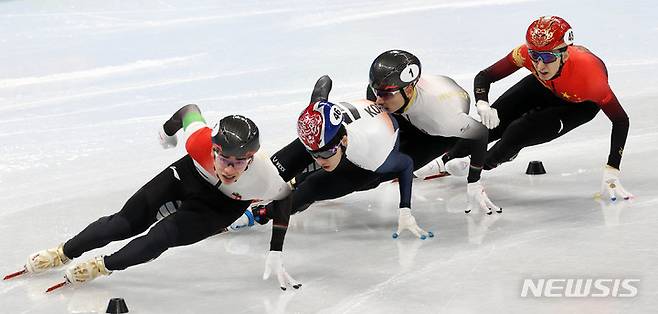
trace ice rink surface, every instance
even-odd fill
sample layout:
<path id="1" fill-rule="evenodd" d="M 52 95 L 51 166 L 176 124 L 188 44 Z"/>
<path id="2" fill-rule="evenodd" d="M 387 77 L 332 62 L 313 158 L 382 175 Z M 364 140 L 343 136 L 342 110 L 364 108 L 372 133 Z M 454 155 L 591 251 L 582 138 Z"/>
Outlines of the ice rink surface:
<path id="1" fill-rule="evenodd" d="M 304 286 L 299 292 L 281 292 L 275 279 L 261 280 L 270 226 L 217 236 L 188 247 L 170 249 L 156 260 L 95 281 L 80 289 L 67 289 L 45 296 L 45 288 L 61 279 L 61 271 L 0 284 L 0 313 L 103 313 L 110 297 L 124 297 L 132 313 L 655 313 L 658 303 L 658 194 L 657 189 L 658 117 L 658 26 L 655 1 L 534 1 L 512 0 L 419 1 L 365 0 L 310 1 L 112 1 L 0 1 L 0 253 L 0 273 L 16 271 L 31 252 L 55 246 L 78 232 L 93 220 L 117 211 L 128 197 L 158 172 L 185 153 L 183 148 L 163 152 L 156 139 L 158 126 L 183 104 L 198 103 L 210 121 L 233 112 L 251 117 L 261 128 L 263 149 L 272 153 L 295 137 L 295 118 L 307 103 L 314 81 L 325 73 L 334 79 L 333 101 L 363 98 L 371 60 L 385 50 L 402 47 L 421 58 L 424 73 L 449 75 L 472 94 L 472 77 L 522 43 L 526 26 L 539 15 L 558 14 L 571 23 L 577 43 L 586 46 L 607 63 L 612 88 L 630 116 L 631 126 L 622 165 L 622 184 L 638 197 L 633 201 L 601 202 L 592 198 L 600 186 L 603 166 L 607 159 L 611 124 L 602 113 L 589 123 L 551 143 L 523 150 L 516 160 L 482 175 L 489 197 L 505 209 L 502 215 L 464 214 L 466 184 L 462 177 L 415 182 L 412 203 L 418 224 L 436 233 L 436 237 L 422 242 L 405 233 L 399 240 L 390 239 L 397 222 L 397 185 L 387 182 L 375 190 L 317 204 L 294 218 L 285 247 L 285 266 Z M 521 298 L 522 282 L 528 278 L 640 278 L 636 298 Z M 529 72 L 522 70 L 492 86 L 491 100 Z M 529 160 L 542 160 L 549 174 L 529 177 L 523 173 Z M 84 254 L 83 259 L 117 250 L 125 241 Z"/>

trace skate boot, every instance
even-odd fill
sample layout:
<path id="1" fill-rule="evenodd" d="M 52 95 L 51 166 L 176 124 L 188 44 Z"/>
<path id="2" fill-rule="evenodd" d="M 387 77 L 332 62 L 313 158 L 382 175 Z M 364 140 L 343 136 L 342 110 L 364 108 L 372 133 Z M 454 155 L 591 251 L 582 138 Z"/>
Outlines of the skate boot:
<path id="1" fill-rule="evenodd" d="M 60 267 L 70 262 L 70 259 L 64 255 L 63 248 L 63 243 L 57 247 L 50 249 L 40 251 L 33 254 L 29 256 L 26 265 L 25 263 L 25 268 L 27 272 L 36 274 L 37 273 L 41 273 L 49 269 L 56 268 Z"/>
<path id="2" fill-rule="evenodd" d="M 450 174 L 457 177 L 463 177 L 468 175 L 470 168 L 470 158 L 465 157 L 463 158 L 456 158 L 449 161 L 445 164 L 446 171 Z"/>
<path id="3" fill-rule="evenodd" d="M 423 179 L 428 180 L 445 176 L 450 174 L 446 170 L 444 163 L 441 157 L 431 160 L 431 162 L 417 170 L 413 172 L 414 177 Z"/>
<path id="4" fill-rule="evenodd" d="M 78 286 L 88 282 L 102 275 L 109 276 L 112 272 L 106 269 L 104 262 L 104 256 L 98 256 L 86 262 L 80 263 L 69 268 L 65 272 L 65 276 L 66 282 L 74 286 Z"/>

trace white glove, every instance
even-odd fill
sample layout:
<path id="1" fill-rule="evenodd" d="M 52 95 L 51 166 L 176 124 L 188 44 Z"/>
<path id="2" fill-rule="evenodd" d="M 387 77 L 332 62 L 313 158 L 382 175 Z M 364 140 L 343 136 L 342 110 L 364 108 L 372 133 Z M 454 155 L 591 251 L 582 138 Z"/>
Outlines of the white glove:
<path id="1" fill-rule="evenodd" d="M 393 233 L 392 238 L 398 238 L 401 232 L 406 229 L 412 232 L 414 235 L 424 241 L 428 237 L 432 237 L 434 236 L 432 232 L 427 232 L 420 228 L 417 224 L 413 216 L 410 211 L 410 208 L 400 208 L 400 211 L 398 221 L 398 227 L 397 232 Z"/>
<path id="2" fill-rule="evenodd" d="M 482 124 L 488 128 L 488 129 L 492 129 L 498 126 L 500 122 L 496 109 L 490 107 L 489 103 L 483 100 L 478 100 L 476 104 L 477 111 L 481 118 Z"/>
<path id="3" fill-rule="evenodd" d="M 160 145 L 165 149 L 176 147 L 177 143 L 177 138 L 175 134 L 172 136 L 167 135 L 164 130 L 164 126 L 162 126 L 158 132 Z"/>
<path id="4" fill-rule="evenodd" d="M 615 201 L 619 195 L 626 200 L 635 197 L 624 188 L 621 184 L 619 178 L 620 174 L 620 170 L 614 168 L 610 166 L 606 165 L 604 169 L 602 184 L 602 189 L 601 194 L 609 196 L 611 201 Z"/>
<path id="5" fill-rule="evenodd" d="M 299 289 L 303 285 L 290 276 L 285 270 L 283 266 L 282 255 L 282 251 L 269 251 L 266 258 L 265 266 L 265 270 L 263 274 L 263 280 L 267 280 L 270 276 L 273 271 L 277 276 L 281 289 L 285 291 L 289 286 L 295 289 Z"/>
<path id="6" fill-rule="evenodd" d="M 492 210 L 494 210 L 498 213 L 502 213 L 502 209 L 494 204 L 492 202 L 488 197 L 480 181 L 475 182 L 467 184 L 467 190 L 468 206 L 464 213 L 470 213 L 474 207 L 478 207 L 482 210 L 488 215 L 492 215 Z"/>

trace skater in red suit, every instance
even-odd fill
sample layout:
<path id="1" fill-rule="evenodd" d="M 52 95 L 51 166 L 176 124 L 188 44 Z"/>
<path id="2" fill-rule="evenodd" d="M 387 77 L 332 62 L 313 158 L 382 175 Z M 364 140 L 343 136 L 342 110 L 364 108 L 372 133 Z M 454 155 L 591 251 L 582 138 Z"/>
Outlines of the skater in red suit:
<path id="1" fill-rule="evenodd" d="M 612 122 L 611 145 L 607 163 L 604 169 L 602 188 L 614 202 L 618 196 L 628 200 L 633 196 L 620 185 L 620 164 L 629 128 L 629 118 L 608 83 L 608 73 L 603 61 L 584 47 L 573 45 L 574 36 L 571 26 L 562 18 L 555 16 L 544 16 L 532 22 L 526 33 L 526 43 L 515 48 L 502 59 L 477 74 L 474 81 L 474 92 L 478 112 L 484 125 L 489 129 L 489 142 L 498 141 L 486 153 L 484 169 L 492 169 L 504 162 L 512 160 L 522 148 L 548 142 L 561 136 L 592 119 L 601 109 Z M 490 84 L 510 75 L 521 68 L 527 68 L 531 73 L 508 90 L 489 107 L 488 99 Z M 466 155 L 464 148 L 458 145 L 449 154 L 453 157 L 462 157 Z"/>

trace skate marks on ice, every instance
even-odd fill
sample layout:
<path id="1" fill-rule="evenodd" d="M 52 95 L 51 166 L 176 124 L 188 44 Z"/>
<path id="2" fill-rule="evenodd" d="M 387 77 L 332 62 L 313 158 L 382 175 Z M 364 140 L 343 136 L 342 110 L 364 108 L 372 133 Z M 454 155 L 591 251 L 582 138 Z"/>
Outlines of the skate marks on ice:
<path id="1" fill-rule="evenodd" d="M 78 93 L 70 95 L 64 95 L 49 97 L 46 99 L 42 99 L 30 101 L 20 102 L 13 105 L 6 105 L 0 106 L 0 112 L 18 109 L 23 110 L 28 108 L 42 105 L 63 103 L 76 99 L 91 97 L 105 96 L 111 94 L 131 92 L 140 90 L 178 85 L 204 81 L 210 81 L 225 77 L 240 76 L 257 73 L 270 72 L 273 68 L 258 68 L 260 69 L 233 71 L 217 74 L 212 74 L 202 75 L 180 78 L 176 78 L 157 80 L 149 80 L 145 82 L 137 83 L 133 83 L 123 86 L 108 88 L 98 91 L 91 91 Z"/>
<path id="2" fill-rule="evenodd" d="M 367 10 L 357 10 L 353 7 L 341 8 L 334 8 L 333 16 L 330 18 L 325 18 L 319 19 L 314 16 L 307 17 L 297 20 L 293 20 L 293 25 L 303 25 L 303 28 L 314 27 L 321 27 L 344 24 L 344 23 L 361 21 L 374 19 L 389 18 L 392 16 L 425 12 L 435 10 L 454 9 L 467 8 L 467 9 L 486 6 L 508 6 L 536 1 L 537 0 L 509 0 L 483 1 L 475 0 L 473 1 L 419 1 L 414 5 L 410 5 L 401 7 L 398 2 L 379 2 L 376 7 L 370 4 L 367 5 Z M 432 4 L 427 4 L 427 2 L 436 2 Z M 360 11 L 365 13 L 353 13 Z"/>
<path id="3" fill-rule="evenodd" d="M 210 1 L 208 6 L 171 5 L 166 8 L 156 8 L 148 7 L 143 10 L 118 10 L 114 9 L 98 10 L 103 4 L 92 6 L 87 10 L 82 6 L 74 7 L 73 11 L 67 11 L 66 7 L 55 8 L 44 11 L 50 13 L 0 14 L 2 18 L 21 22 L 34 20 L 40 22 L 35 25 L 44 25 L 42 21 L 58 21 L 66 19 L 75 19 L 79 23 L 57 23 L 52 27 L 41 30 L 50 36 L 57 37 L 66 32 L 86 33 L 91 32 L 102 35 L 120 32 L 146 31 L 150 29 L 173 28 L 230 22 L 236 19 L 274 17 L 285 14 L 293 14 L 301 10 L 297 8 L 283 8 L 277 7 L 267 8 L 263 5 L 256 6 L 242 5 L 236 5 L 229 11 L 226 7 Z M 51 12 L 56 10 L 61 12 Z"/>
<path id="4" fill-rule="evenodd" d="M 36 76 L 16 78 L 0 79 L 0 89 L 13 88 L 35 85 L 58 83 L 68 81 L 98 79 L 110 76 L 119 75 L 124 75 L 133 72 L 149 70 L 155 68 L 161 68 L 170 66 L 181 63 L 185 63 L 204 54 L 193 55 L 160 59 L 140 60 L 133 62 L 120 65 L 99 67 L 90 69 L 64 73 L 49 74 L 41 76 Z"/>

